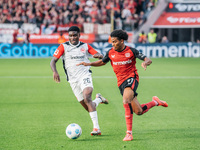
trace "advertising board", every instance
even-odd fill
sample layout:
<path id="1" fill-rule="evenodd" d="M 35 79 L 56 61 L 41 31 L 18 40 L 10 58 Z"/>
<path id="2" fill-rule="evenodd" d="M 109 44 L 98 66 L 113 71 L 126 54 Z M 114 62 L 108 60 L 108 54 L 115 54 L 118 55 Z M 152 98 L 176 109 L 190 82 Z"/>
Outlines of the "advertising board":
<path id="1" fill-rule="evenodd" d="M 190 43 L 174 43 L 162 44 L 158 43 L 152 44 L 140 44 L 126 43 L 127 46 L 130 46 L 137 49 L 148 57 L 157 58 L 166 57 L 164 58 L 173 57 L 200 57 L 200 44 L 194 43 L 188 42 Z M 25 44 L 15 44 L 1 43 L 0 46 L 0 58 L 38 58 L 51 57 L 56 49 L 59 45 L 57 44 L 31 44 L 33 43 Z M 97 43 L 98 42 L 93 42 L 95 43 L 89 44 L 93 47 L 99 52 L 105 55 L 105 54 L 112 46 L 110 43 L 106 42 L 105 43 L 101 42 Z"/>

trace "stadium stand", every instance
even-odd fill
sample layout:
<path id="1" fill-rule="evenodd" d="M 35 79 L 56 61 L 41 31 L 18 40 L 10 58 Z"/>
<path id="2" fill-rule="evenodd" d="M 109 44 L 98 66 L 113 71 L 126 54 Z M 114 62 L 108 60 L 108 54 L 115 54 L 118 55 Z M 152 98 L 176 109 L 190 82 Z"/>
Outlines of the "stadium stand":
<path id="1" fill-rule="evenodd" d="M 96 1 L 88 0 L 0 0 L 0 23 L 17 23 L 20 27 L 24 23 L 28 23 L 35 24 L 39 27 L 43 24 L 57 24 L 61 25 L 73 23 L 74 24 L 83 24 L 84 22 L 93 23 L 97 23 L 101 24 L 106 23 L 110 23 L 111 15 L 111 11 L 113 7 L 114 10 L 114 19 L 115 17 L 114 26 L 115 29 L 120 28 L 124 29 L 128 31 L 131 31 L 138 28 L 146 19 L 144 16 L 144 13 L 152 9 L 156 4 L 158 0 L 94 0 Z"/>

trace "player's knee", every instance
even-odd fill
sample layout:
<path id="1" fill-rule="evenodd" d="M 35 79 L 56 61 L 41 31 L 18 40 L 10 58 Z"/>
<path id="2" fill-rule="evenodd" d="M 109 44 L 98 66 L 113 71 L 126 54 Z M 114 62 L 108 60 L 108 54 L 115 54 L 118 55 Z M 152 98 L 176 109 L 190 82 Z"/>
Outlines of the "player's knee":
<path id="1" fill-rule="evenodd" d="M 133 112 L 137 115 L 142 115 L 143 114 L 143 110 L 142 109 L 138 109 Z"/>
<path id="2" fill-rule="evenodd" d="M 122 100 L 124 101 L 123 102 L 124 104 L 131 103 L 131 99 L 126 98 Z"/>
<path id="3" fill-rule="evenodd" d="M 83 94 L 84 102 L 86 102 L 90 100 L 91 100 L 92 92 L 90 91 L 85 91 Z"/>

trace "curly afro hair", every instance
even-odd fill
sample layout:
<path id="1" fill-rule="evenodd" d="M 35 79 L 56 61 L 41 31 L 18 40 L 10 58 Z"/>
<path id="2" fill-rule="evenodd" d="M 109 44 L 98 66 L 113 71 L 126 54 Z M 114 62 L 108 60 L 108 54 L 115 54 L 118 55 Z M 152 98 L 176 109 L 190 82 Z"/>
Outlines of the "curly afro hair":
<path id="1" fill-rule="evenodd" d="M 124 40 L 128 40 L 128 34 L 124 31 L 120 29 L 116 29 L 118 30 L 114 30 L 110 35 L 112 37 L 117 37 L 119 41 L 120 40 L 123 39 Z"/>
<path id="2" fill-rule="evenodd" d="M 76 32 L 80 33 L 80 31 L 79 27 L 75 26 L 71 26 L 68 30 L 68 32 L 73 31 L 78 31 Z"/>

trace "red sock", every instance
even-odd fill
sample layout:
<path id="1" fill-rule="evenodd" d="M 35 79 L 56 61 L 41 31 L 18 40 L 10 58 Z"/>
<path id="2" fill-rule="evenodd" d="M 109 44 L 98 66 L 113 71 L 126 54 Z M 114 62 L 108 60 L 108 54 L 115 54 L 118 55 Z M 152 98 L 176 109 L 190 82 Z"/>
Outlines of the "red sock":
<path id="1" fill-rule="evenodd" d="M 157 105 L 156 104 L 154 101 L 151 101 L 151 102 L 144 104 L 141 105 L 141 106 L 143 110 L 142 114 L 146 113 L 149 109 Z"/>
<path id="2" fill-rule="evenodd" d="M 127 129 L 127 132 L 131 132 L 132 134 L 132 127 L 133 113 L 132 109 L 131 104 L 127 103 L 128 104 L 123 104 L 123 105 L 125 109 L 125 117 Z"/>

